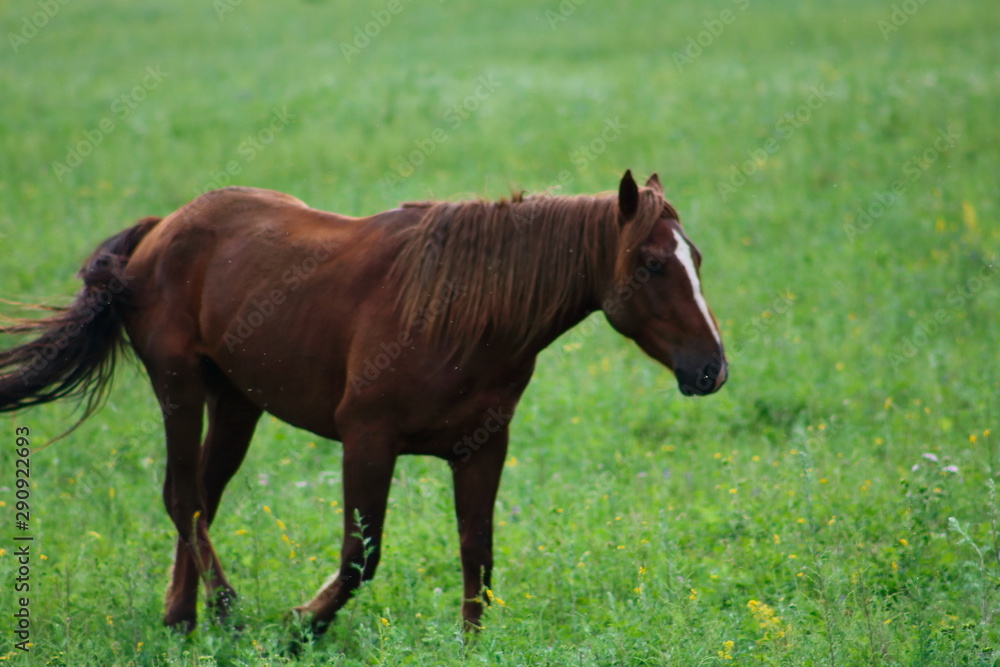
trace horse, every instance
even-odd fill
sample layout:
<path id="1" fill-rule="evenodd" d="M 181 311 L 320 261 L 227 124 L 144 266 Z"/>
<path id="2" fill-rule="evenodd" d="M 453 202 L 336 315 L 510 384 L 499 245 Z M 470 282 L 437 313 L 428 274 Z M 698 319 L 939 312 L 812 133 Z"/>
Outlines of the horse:
<path id="1" fill-rule="evenodd" d="M 262 413 L 342 444 L 344 526 L 340 568 L 311 600 L 291 610 L 318 637 L 361 584 L 374 576 L 379 561 L 383 523 L 395 461 L 399 455 L 428 455 L 444 459 L 452 469 L 464 594 L 460 612 L 466 628 L 479 628 L 491 581 L 494 504 L 506 456 L 510 423 L 540 351 L 592 312 L 602 310 L 610 325 L 675 374 L 681 394 L 702 396 L 719 390 L 729 373 L 718 324 L 705 302 L 700 281 L 701 255 L 687 237 L 656 173 L 641 188 L 627 170 L 616 191 L 594 195 L 516 194 L 494 201 L 414 202 L 367 217 L 353 218 L 313 209 L 292 196 L 270 190 L 230 187 L 205 193 L 164 218 L 148 217 L 101 243 L 78 272 L 84 285 L 71 304 L 42 319 L 18 319 L 5 332 L 36 336 L 0 354 L 0 411 L 12 411 L 70 397 L 86 402 L 82 422 L 105 401 L 117 358 L 130 347 L 144 366 L 162 411 L 166 445 L 165 506 L 178 534 L 163 622 L 186 633 L 196 626 L 199 580 L 204 587 L 207 607 L 220 620 L 230 615 L 238 598 L 212 546 L 209 531 L 227 483 L 239 469 Z"/>

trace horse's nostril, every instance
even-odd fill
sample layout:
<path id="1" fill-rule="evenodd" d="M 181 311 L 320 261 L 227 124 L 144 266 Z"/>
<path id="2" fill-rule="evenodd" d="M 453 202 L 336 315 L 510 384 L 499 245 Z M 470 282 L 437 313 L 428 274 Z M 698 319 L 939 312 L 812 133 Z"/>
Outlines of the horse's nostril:
<path id="1" fill-rule="evenodd" d="M 714 387 L 715 383 L 721 372 L 721 365 L 714 362 L 705 365 L 702 369 L 697 381 L 697 386 L 701 391 L 706 391 Z"/>
<path id="2" fill-rule="evenodd" d="M 714 361 L 700 366 L 693 372 L 685 372 L 681 369 L 676 369 L 675 373 L 678 378 L 681 390 L 684 395 L 706 395 L 714 392 L 720 385 L 720 377 L 725 381 L 726 369 L 724 362 Z"/>
<path id="3" fill-rule="evenodd" d="M 697 378 L 696 383 L 696 387 L 700 393 L 704 393 L 714 384 L 714 380 L 710 379 L 703 371 Z"/>

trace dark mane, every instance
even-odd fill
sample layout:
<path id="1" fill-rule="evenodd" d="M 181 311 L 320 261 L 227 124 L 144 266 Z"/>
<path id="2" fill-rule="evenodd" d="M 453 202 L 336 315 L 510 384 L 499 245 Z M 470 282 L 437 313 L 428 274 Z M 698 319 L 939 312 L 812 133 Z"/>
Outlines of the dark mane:
<path id="1" fill-rule="evenodd" d="M 457 346 L 459 341 L 470 343 L 499 336 L 523 348 L 558 322 L 575 314 L 599 308 L 602 293 L 616 276 L 628 273 L 628 251 L 646 239 L 666 203 L 659 191 L 642 188 L 638 214 L 633 222 L 622 226 L 616 194 L 568 196 L 519 196 L 496 201 L 422 202 L 407 205 L 426 209 L 419 223 L 401 232 L 402 247 L 389 278 L 391 284 L 401 285 L 399 305 L 404 327 L 422 319 L 426 324 L 422 336 L 431 344 L 445 343 Z"/>

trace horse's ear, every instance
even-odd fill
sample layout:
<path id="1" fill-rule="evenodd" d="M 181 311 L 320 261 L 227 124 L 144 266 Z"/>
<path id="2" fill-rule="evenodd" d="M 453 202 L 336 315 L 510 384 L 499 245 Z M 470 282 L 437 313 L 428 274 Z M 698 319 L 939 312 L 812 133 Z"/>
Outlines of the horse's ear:
<path id="1" fill-rule="evenodd" d="M 664 193 L 664 189 L 662 184 L 659 178 L 657 173 L 653 173 L 646 181 L 645 186 L 654 190 L 662 194 Z"/>
<path id="2" fill-rule="evenodd" d="M 638 187 L 632 175 L 630 170 L 627 169 L 620 182 L 618 201 L 620 210 L 625 221 L 633 220 L 637 212 L 639 201 L 639 196 Z"/>

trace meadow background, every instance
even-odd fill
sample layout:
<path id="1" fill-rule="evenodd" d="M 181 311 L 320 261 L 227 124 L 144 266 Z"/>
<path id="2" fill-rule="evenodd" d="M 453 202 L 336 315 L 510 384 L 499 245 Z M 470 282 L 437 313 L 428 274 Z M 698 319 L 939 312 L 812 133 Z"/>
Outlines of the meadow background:
<path id="1" fill-rule="evenodd" d="M 704 257 L 703 284 L 728 346 L 732 377 L 721 393 L 701 400 L 679 397 L 673 377 L 595 316 L 544 351 L 518 412 L 497 510 L 495 602 L 476 641 L 464 642 L 459 627 L 460 575 L 448 469 L 436 459 L 404 458 L 397 466 L 380 570 L 322 640 L 305 648 L 297 664 L 698 665 L 997 665 L 1000 658 L 1000 504 L 994 486 L 1000 473 L 997 176 L 1000 171 L 1000 14 L 991 2 L 886 1 L 530 2 L 409 1 L 256 3 L 231 0 L 155 4 L 47 1 L 0 4 L 0 297 L 63 304 L 79 288 L 74 271 L 100 240 L 145 215 L 164 215 L 204 190 L 231 182 L 288 191 L 315 207 L 362 216 L 414 199 L 506 195 L 512 188 L 583 193 L 614 189 L 625 167 L 643 177 L 656 170 Z M 51 665 L 275 665 L 289 662 L 284 612 L 307 598 L 337 566 L 340 528 L 340 447 L 266 418 L 214 524 L 214 544 L 241 596 L 245 629 L 239 637 L 204 620 L 188 638 L 166 631 L 159 620 L 175 534 L 159 500 L 164 458 L 156 403 L 136 363 L 123 368 L 107 406 L 72 435 L 32 456 L 32 651 L 14 649 L 14 427 L 28 425 L 36 446 L 67 429 L 78 413 L 68 404 L 0 418 L 0 663 Z"/>

